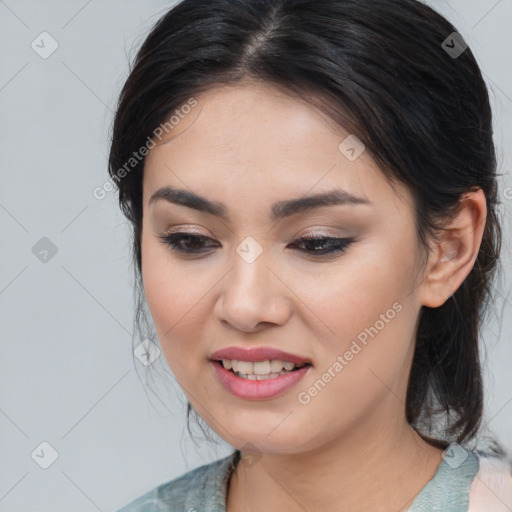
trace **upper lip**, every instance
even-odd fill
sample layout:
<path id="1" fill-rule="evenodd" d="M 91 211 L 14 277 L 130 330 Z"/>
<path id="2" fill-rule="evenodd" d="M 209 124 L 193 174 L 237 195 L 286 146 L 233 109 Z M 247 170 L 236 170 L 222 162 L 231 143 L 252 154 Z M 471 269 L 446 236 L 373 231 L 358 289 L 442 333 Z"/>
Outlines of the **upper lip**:
<path id="1" fill-rule="evenodd" d="M 270 347 L 255 347 L 249 348 L 231 346 L 219 350 L 213 353 L 210 357 L 211 360 L 219 360 L 223 359 L 249 361 L 281 360 L 298 364 L 306 363 L 311 364 L 310 359 L 281 350 Z"/>

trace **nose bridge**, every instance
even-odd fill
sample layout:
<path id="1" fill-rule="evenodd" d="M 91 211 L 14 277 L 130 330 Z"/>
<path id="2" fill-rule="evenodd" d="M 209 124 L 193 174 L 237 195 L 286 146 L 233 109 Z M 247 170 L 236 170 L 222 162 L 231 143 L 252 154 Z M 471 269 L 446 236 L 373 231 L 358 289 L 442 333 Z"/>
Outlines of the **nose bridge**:
<path id="1" fill-rule="evenodd" d="M 233 275 L 231 276 L 230 291 L 235 292 L 238 300 L 256 302 L 254 301 L 264 299 L 265 291 L 273 288 L 268 282 L 271 273 L 267 267 L 269 263 L 267 255 L 264 251 L 263 247 L 256 239 L 251 236 L 247 236 L 235 249 L 236 254 L 233 259 Z"/>
<path id="2" fill-rule="evenodd" d="M 272 264 L 260 244 L 252 237 L 248 235 L 236 248 L 236 253 L 233 259 L 233 267 L 225 283 L 217 309 L 218 316 L 239 329 L 250 330 L 260 323 L 283 323 L 291 312 L 291 305 L 283 286 L 271 270 Z"/>

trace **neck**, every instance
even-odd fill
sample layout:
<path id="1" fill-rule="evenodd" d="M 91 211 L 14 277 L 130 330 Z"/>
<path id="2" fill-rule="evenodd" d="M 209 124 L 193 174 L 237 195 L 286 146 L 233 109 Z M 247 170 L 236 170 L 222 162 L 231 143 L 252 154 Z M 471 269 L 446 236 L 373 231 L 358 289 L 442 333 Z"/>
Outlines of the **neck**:
<path id="1" fill-rule="evenodd" d="M 442 459 L 442 450 L 426 443 L 404 420 L 399 424 L 391 419 L 387 425 L 369 422 L 364 426 L 353 428 L 349 434 L 306 452 L 290 454 L 265 454 L 255 463 L 246 462 L 243 454 L 230 480 L 227 496 L 227 512 L 254 512 L 262 510 L 286 510 L 292 512 L 303 512 L 307 510 L 349 510 L 353 512 L 388 511 L 405 512 L 425 485 L 434 475 Z"/>

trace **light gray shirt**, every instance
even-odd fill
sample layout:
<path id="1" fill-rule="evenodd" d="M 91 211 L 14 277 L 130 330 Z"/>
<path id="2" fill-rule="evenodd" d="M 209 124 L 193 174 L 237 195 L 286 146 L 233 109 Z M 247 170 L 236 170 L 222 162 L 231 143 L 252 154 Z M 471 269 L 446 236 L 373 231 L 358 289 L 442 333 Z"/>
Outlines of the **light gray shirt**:
<path id="1" fill-rule="evenodd" d="M 116 512 L 226 512 L 226 496 L 229 479 L 240 458 L 240 452 L 236 449 L 230 456 L 199 467 L 153 489 Z M 455 467 L 444 457 L 435 474 L 417 496 L 407 512 L 467 512 L 469 508 L 469 497 L 471 484 L 479 469 L 479 457 L 473 452 L 468 450 L 468 456 L 464 461 Z"/>

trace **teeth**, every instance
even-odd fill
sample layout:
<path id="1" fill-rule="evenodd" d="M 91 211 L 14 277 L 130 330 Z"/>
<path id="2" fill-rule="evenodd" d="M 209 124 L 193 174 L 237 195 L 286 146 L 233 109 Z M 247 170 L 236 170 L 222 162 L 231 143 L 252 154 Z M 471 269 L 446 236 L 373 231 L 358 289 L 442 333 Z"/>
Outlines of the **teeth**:
<path id="1" fill-rule="evenodd" d="M 241 373 L 249 374 L 253 374 L 254 373 L 253 368 L 253 364 L 252 362 L 242 361 L 238 361 L 238 366 L 236 370 Z"/>
<path id="2" fill-rule="evenodd" d="M 255 362 L 253 364 L 253 373 L 257 375 L 266 375 L 271 373 L 271 365 L 269 360 L 265 360 L 267 361 Z"/>
<path id="3" fill-rule="evenodd" d="M 270 363 L 271 371 L 274 372 L 280 372 L 283 368 L 283 362 L 280 360 L 271 360 Z"/>
<path id="4" fill-rule="evenodd" d="M 276 373 L 272 373 L 265 375 L 246 374 L 238 372 L 234 373 L 239 377 L 244 378 L 250 380 L 263 380 L 272 379 L 291 372 L 284 370 L 280 371 L 282 372 Z"/>
<path id="5" fill-rule="evenodd" d="M 252 374 L 263 375 L 280 372 L 283 368 L 290 371 L 295 367 L 295 364 L 291 362 L 285 362 L 281 360 L 268 360 L 255 362 L 235 360 L 223 359 L 222 360 L 223 367 L 227 369 L 231 369 L 235 372 L 238 372 L 246 374 Z"/>
<path id="6" fill-rule="evenodd" d="M 266 378 L 274 378 L 271 376 L 278 376 L 293 370 L 293 369 L 302 367 L 305 364 L 303 363 L 297 365 L 292 362 L 277 360 L 268 360 L 255 362 L 236 360 L 222 359 L 222 363 L 223 367 L 229 370 L 231 369 L 235 374 L 248 378 L 251 380 L 262 380 Z"/>

